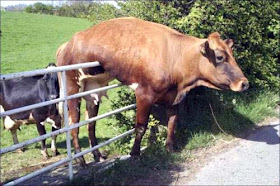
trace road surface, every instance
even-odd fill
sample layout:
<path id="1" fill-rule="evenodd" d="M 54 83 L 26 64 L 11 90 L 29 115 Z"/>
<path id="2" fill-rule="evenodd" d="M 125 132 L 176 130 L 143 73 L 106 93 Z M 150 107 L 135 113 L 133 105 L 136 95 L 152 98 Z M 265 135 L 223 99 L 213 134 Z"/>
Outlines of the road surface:
<path id="1" fill-rule="evenodd" d="M 189 185 L 280 185 L 279 180 L 279 120 L 276 120 L 269 125 L 260 128 L 246 139 L 242 139 L 239 144 L 228 151 L 211 158 L 205 166 L 198 171 L 191 181 L 186 182 Z"/>

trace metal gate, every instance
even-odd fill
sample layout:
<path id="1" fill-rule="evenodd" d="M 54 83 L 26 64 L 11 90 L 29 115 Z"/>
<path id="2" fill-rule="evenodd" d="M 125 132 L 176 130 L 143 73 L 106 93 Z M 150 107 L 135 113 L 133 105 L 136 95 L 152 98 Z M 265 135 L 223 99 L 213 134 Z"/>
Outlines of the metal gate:
<path id="1" fill-rule="evenodd" d="M 45 139 L 59 134 L 66 133 L 67 157 L 48 166 L 26 175 L 10 182 L 5 185 L 14 185 L 29 179 L 50 170 L 63 164 L 68 162 L 69 174 L 69 179 L 72 180 L 73 176 L 73 159 L 77 158 L 115 141 L 131 134 L 134 132 L 134 129 L 128 131 L 122 134 L 108 140 L 100 144 L 81 152 L 72 155 L 71 150 L 71 145 L 70 132 L 72 129 L 80 127 L 87 124 L 101 119 L 121 112 L 127 110 L 136 108 L 136 104 L 129 105 L 109 112 L 89 119 L 70 126 L 68 122 L 68 115 L 67 100 L 76 98 L 106 90 L 122 86 L 119 84 L 115 84 L 100 88 L 67 96 L 67 92 L 66 71 L 79 69 L 84 68 L 100 66 L 99 62 L 86 62 L 88 63 L 79 64 L 57 67 L 49 69 L 42 69 L 4 75 L 1 75 L 0 80 L 6 80 L 24 77 L 28 77 L 32 76 L 41 75 L 49 73 L 54 73 L 61 72 L 61 87 L 63 91 L 63 95 L 60 95 L 60 98 L 44 102 L 23 107 L 7 111 L 0 114 L 0 118 L 6 116 L 33 109 L 49 105 L 58 103 L 59 102 L 63 102 L 64 124 L 66 125 L 60 129 L 55 131 L 11 146 L 6 148 L 0 149 L 0 155 L 9 152 L 14 151 L 25 146 L 41 141 Z"/>

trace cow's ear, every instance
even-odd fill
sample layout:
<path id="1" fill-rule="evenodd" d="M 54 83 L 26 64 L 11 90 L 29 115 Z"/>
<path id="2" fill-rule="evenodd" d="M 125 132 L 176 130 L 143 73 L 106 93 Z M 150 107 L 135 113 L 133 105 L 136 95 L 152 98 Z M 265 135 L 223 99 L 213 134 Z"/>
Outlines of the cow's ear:
<path id="1" fill-rule="evenodd" d="M 209 43 L 207 40 L 206 42 L 200 45 L 200 51 L 205 57 L 207 52 L 207 51 L 209 47 Z"/>
<path id="2" fill-rule="evenodd" d="M 231 49 L 234 43 L 232 39 L 227 39 L 223 41 L 230 47 Z"/>

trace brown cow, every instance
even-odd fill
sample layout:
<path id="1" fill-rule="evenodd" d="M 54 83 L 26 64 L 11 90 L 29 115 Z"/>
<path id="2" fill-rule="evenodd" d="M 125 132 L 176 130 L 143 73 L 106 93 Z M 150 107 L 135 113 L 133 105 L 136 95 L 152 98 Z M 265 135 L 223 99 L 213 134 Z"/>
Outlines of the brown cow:
<path id="1" fill-rule="evenodd" d="M 133 155 L 140 155 L 140 143 L 147 127 L 148 118 L 152 105 L 156 103 L 165 105 L 167 109 L 168 121 L 168 133 L 166 145 L 167 151 L 173 152 L 173 139 L 175 124 L 178 118 L 178 105 L 189 91 L 198 86 L 204 86 L 216 89 L 230 89 L 234 91 L 242 91 L 247 89 L 249 85 L 247 80 L 238 66 L 233 56 L 232 47 L 233 43 L 232 39 L 222 40 L 219 34 L 215 32 L 209 35 L 208 39 L 202 39 L 182 34 L 170 28 L 163 25 L 134 18 L 120 18 L 102 22 L 84 31 L 75 34 L 58 57 L 57 62 L 58 66 L 94 61 L 99 61 L 108 74 L 102 76 L 95 73 L 103 71 L 99 68 L 91 68 L 78 71 L 71 71 L 67 73 L 68 90 L 68 94 L 73 94 L 79 92 L 80 87 L 79 80 L 82 79 L 86 82 L 86 78 L 98 77 L 103 78 L 103 85 L 112 78 L 116 78 L 124 84 L 133 86 L 135 90 L 137 109 L 135 130 L 136 128 L 136 135 L 134 144 L 130 154 Z M 70 124 L 74 124 L 78 122 L 80 117 L 79 109 L 80 105 L 80 99 L 69 100 L 69 120 Z M 77 137 L 78 135 L 78 130 L 72 130 L 73 141 L 76 152 L 80 151 Z M 84 159 L 80 157 L 80 163 L 85 164 Z M 96 109 L 93 114 L 97 114 Z"/>

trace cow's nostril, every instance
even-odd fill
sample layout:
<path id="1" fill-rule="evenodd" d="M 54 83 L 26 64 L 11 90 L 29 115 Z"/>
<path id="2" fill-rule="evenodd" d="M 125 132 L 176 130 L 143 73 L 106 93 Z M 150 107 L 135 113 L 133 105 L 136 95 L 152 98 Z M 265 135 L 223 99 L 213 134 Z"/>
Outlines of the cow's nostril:
<path id="1" fill-rule="evenodd" d="M 248 89 L 249 87 L 249 83 L 247 82 L 242 82 L 242 90 L 244 91 Z"/>

